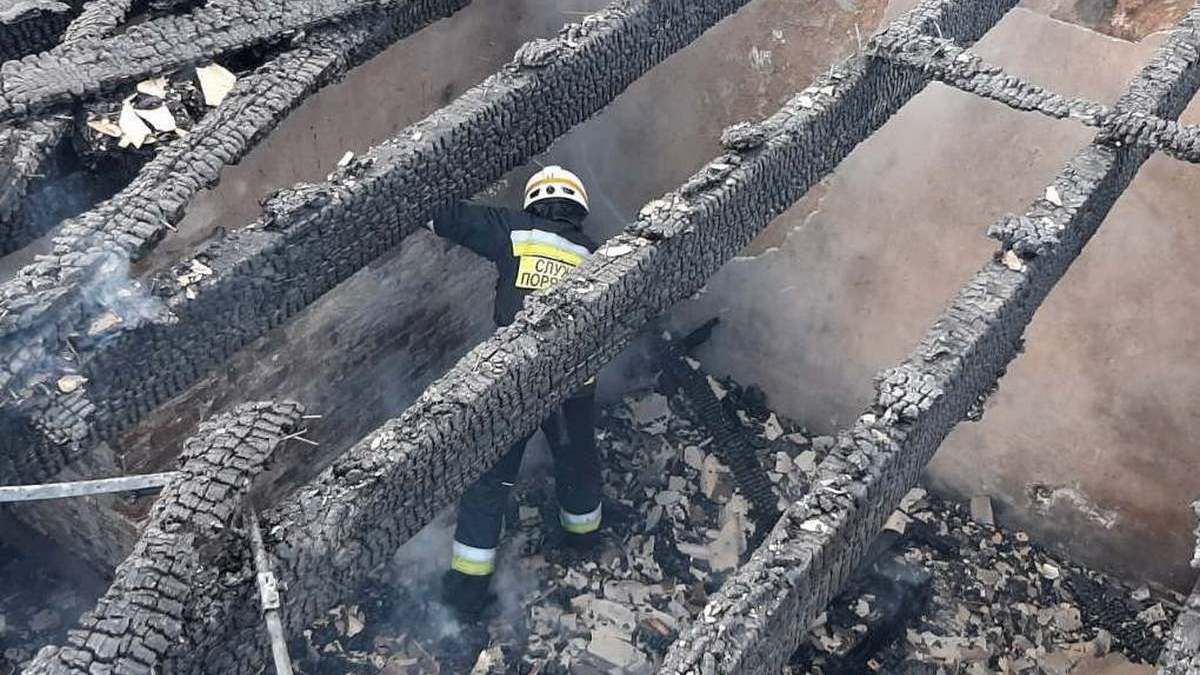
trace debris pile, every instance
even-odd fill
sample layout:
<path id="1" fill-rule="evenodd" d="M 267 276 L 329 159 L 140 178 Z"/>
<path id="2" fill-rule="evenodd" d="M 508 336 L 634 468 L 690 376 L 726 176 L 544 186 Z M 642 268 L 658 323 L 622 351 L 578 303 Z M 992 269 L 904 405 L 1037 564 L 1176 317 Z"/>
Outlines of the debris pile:
<path id="1" fill-rule="evenodd" d="M 418 570 L 407 562 L 382 572 L 365 590 L 361 604 L 338 608 L 306 633 L 297 654 L 306 673 L 330 673 L 643 673 L 652 672 L 684 623 L 702 619 L 707 597 L 745 557 L 756 526 L 747 515 L 748 505 L 687 398 L 643 391 L 603 410 L 596 434 L 605 459 L 606 542 L 584 556 L 559 548 L 553 494 L 547 466 L 521 481 L 510 506 L 492 613 L 480 624 L 459 624 L 437 600 L 445 543 L 416 545 L 429 551 Z M 1177 611 L 1178 597 L 1156 597 L 1146 588 L 1134 589 L 1039 548 L 1023 533 L 996 529 L 990 499 L 980 496 L 963 505 L 937 500 L 918 488 L 909 494 L 846 589 L 819 620 L 790 666 L 793 673 L 1081 673 L 1116 664 L 1144 672 L 1132 663 L 1153 663 Z M 835 439 L 816 436 L 771 412 L 761 391 L 708 377 L 713 393 L 749 433 L 781 504 L 805 491 Z M 443 518 L 441 537 L 448 540 L 452 519 Z"/>
<path id="2" fill-rule="evenodd" d="M 131 93 L 120 99 L 91 104 L 77 136 L 78 154 L 92 169 L 99 168 L 107 161 L 136 164 L 152 156 L 156 144 L 167 143 L 188 133 L 207 112 L 221 103 L 236 84 L 237 76 L 219 64 L 213 63 L 202 67 L 190 68 L 140 82 Z"/>
<path id="3" fill-rule="evenodd" d="M 745 557 L 756 527 L 748 516 L 749 506 L 684 397 L 643 391 L 602 411 L 596 435 L 605 463 L 605 540 L 594 550 L 581 555 L 561 547 L 549 467 L 540 467 L 535 478 L 522 478 L 511 502 L 495 589 L 500 601 L 481 626 L 459 626 L 436 601 L 440 567 L 446 565 L 448 554 L 431 561 L 423 572 L 402 565 L 390 570 L 369 586 L 362 602 L 348 613 L 362 618 L 346 620 L 344 607 L 307 632 L 304 648 L 295 652 L 306 672 L 336 673 L 349 672 L 516 672 L 565 673 L 651 672 L 684 623 L 698 618 L 708 596 Z M 730 413 L 745 425 L 780 497 L 793 497 L 807 486 L 822 455 L 834 444 L 831 437 L 812 441 L 806 431 L 768 411 L 763 394 L 709 378 L 710 385 Z"/>
<path id="4" fill-rule="evenodd" d="M 1122 664 L 1122 673 L 1154 673 L 1150 664 L 1155 663 L 1178 609 L 1181 598 L 1156 596 L 1146 587 L 1135 588 L 1054 555 L 1031 542 L 1024 532 L 1009 532 L 978 521 L 991 518 L 990 499 L 976 497 L 969 505 L 941 501 L 918 489 L 910 492 L 880 539 L 889 547 L 866 565 L 812 628 L 809 642 L 793 659 L 794 672 L 841 673 L 879 672 L 918 673 L 1087 673 Z"/>

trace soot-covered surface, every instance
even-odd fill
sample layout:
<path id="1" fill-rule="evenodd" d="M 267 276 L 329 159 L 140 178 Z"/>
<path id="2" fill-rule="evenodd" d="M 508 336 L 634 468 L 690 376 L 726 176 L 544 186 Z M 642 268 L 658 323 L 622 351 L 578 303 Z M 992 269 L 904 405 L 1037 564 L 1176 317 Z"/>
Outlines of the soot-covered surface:
<path id="1" fill-rule="evenodd" d="M 548 464 L 533 457 L 511 504 L 495 590 L 499 598 L 483 622 L 462 625 L 436 600 L 454 523 L 447 512 L 403 549 L 391 567 L 377 571 L 356 605 L 340 606 L 292 641 L 292 651 L 304 673 L 651 673 L 682 625 L 701 620 L 706 598 L 744 556 L 755 531 L 748 505 L 682 396 L 641 391 L 603 410 L 597 436 L 604 457 L 607 531 L 603 545 L 585 557 L 557 547 L 556 509 Z M 869 562 L 829 608 L 789 666 L 792 673 L 1148 673 L 1157 653 L 1174 617 L 1178 598 L 1153 596 L 1047 552 L 1021 534 L 974 522 L 968 506 L 945 502 L 916 489 L 889 523 Z M 770 412 L 760 392 L 709 379 L 716 393 L 745 425 L 780 498 L 803 493 L 833 438 L 815 436 Z"/>

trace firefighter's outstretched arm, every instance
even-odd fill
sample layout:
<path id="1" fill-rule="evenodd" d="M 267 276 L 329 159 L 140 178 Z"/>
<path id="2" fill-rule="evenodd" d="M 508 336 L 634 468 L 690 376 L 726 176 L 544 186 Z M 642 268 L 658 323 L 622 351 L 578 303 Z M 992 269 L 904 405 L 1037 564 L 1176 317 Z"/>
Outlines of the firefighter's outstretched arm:
<path id="1" fill-rule="evenodd" d="M 434 233 L 470 249 L 479 255 L 494 261 L 510 254 L 511 250 L 509 221 L 516 215 L 507 209 L 486 206 L 464 202 L 459 202 L 439 213 L 432 221 L 426 224 Z"/>

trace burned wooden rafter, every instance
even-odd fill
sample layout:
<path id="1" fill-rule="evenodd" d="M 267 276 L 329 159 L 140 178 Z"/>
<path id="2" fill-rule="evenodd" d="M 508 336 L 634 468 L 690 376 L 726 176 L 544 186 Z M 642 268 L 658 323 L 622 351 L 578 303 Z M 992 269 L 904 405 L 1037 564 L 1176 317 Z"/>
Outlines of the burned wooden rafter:
<path id="1" fill-rule="evenodd" d="M 1024 216 L 1051 229 L 1054 236 L 1018 253 L 1012 239 L 1002 241 L 1002 249 L 960 292 L 907 360 L 879 376 L 874 404 L 838 437 L 838 445 L 819 467 L 814 491 L 790 507 L 752 559 L 732 576 L 704 610 L 705 621 L 695 623 L 680 637 L 664 662 L 663 673 L 674 675 L 699 671 L 716 673 L 775 672 L 792 655 L 811 623 L 837 591 L 951 429 L 963 419 L 979 397 L 993 385 L 1021 349 L 1023 333 L 1039 306 L 1079 254 L 1152 151 L 1141 145 L 1115 147 L 1094 141 L 1077 155 L 1046 190 Z M 1115 108 L 1172 119 L 1180 115 L 1200 85 L 1200 8 L 1194 6 L 1117 103 Z"/>
<path id="2" fill-rule="evenodd" d="M 443 4 L 441 0 L 256 0 L 244 2 L 212 3 L 183 16 L 166 16 L 134 26 L 116 36 L 100 40 L 89 39 L 62 46 L 22 60 L 5 63 L 0 69 L 0 121 L 23 118 L 60 105 L 111 91 L 122 85 L 201 63 L 228 53 L 294 37 L 328 23 L 372 11 L 427 14 Z"/>
<path id="3" fill-rule="evenodd" d="M 912 68 L 918 69 L 942 83 L 968 93 L 1001 103 L 1015 110 L 1036 112 L 1055 119 L 1074 119 L 1099 131 L 1098 141 L 1116 145 L 1139 145 L 1162 152 L 1173 158 L 1192 163 L 1200 163 L 1200 126 L 1188 125 L 1142 111 L 1115 108 L 1081 98 L 1064 96 L 1042 86 L 1006 72 L 1000 66 L 989 63 L 971 51 L 947 39 L 918 34 L 914 35 L 888 35 L 872 41 L 867 48 L 869 54 Z"/>
<path id="4" fill-rule="evenodd" d="M 261 609 L 256 596 L 256 571 L 251 548 L 238 521 L 245 510 L 254 481 L 302 421 L 303 407 L 291 402 L 247 403 L 202 423 L 196 434 L 184 443 L 180 476 L 168 486 L 153 508 L 146 526 L 129 557 L 117 567 L 113 583 L 94 608 L 85 614 L 63 644 L 43 648 L 24 673 L 47 675 L 90 673 L 98 670 L 127 675 L 150 672 L 211 673 L 202 656 L 213 644 L 203 616 L 219 623 L 233 610 L 247 609 L 247 620 L 262 635 Z M 268 653 L 267 641 L 259 637 L 245 647 Z"/>
<path id="5" fill-rule="evenodd" d="M 134 5 L 134 0 L 90 0 L 84 4 L 81 12 L 64 31 L 61 42 L 67 44 L 88 40 L 99 40 L 109 35 L 123 23 Z"/>
<path id="6" fill-rule="evenodd" d="M 751 516 L 755 524 L 755 536 L 749 543 L 751 549 L 756 548 L 766 533 L 770 531 L 780 514 L 775 493 L 759 458 L 751 435 L 731 409 L 727 409 L 717 397 L 709 383 L 706 375 L 688 363 L 688 354 L 708 339 L 719 320 L 714 318 L 690 333 L 678 339 L 662 339 L 657 346 L 662 372 L 659 383 L 670 391 L 679 390 L 693 408 L 697 423 L 704 427 L 712 437 L 714 450 L 731 470 L 738 488 L 751 504 Z"/>
<path id="7" fill-rule="evenodd" d="M 117 196 L 63 225 L 54 255 L 79 254 L 97 245 L 113 245 L 127 250 L 136 259 L 152 247 L 183 215 L 187 204 L 196 193 L 217 183 L 222 166 L 237 162 L 308 96 L 407 35 L 465 6 L 470 0 L 443 0 L 439 2 L 411 3 L 401 9 L 375 10 L 313 32 L 242 79 L 227 98 L 184 137 L 163 148 Z M 9 163 L 12 176 L 0 198 L 0 253 L 15 250 L 43 232 L 24 217 L 21 207 L 34 176 L 44 173 L 47 160 L 69 131 L 71 122 L 52 116 L 0 131 L 0 141 L 9 136 L 21 159 Z M 73 267 L 46 260 L 26 272 L 44 288 L 71 287 L 70 281 L 60 278 Z M 68 35 L 87 35 L 114 22 L 97 18 L 77 32 L 68 30 Z M 90 17 L 86 10 L 72 27 Z M 4 171 L 5 159 L 0 153 L 0 171 Z"/>
<path id="8" fill-rule="evenodd" d="M 557 39 L 534 41 L 520 50 L 514 62 L 442 110 L 340 169 L 331 182 L 281 191 L 266 204 L 263 218 L 204 247 L 199 255 L 205 274 L 165 274 L 153 296 L 127 276 L 128 252 L 110 245 L 70 251 L 45 265 L 47 276 L 27 269 L 0 291 L 0 351 L 8 355 L 0 370 L 0 384 L 13 393 L 0 408 L 0 424 L 12 430 L 0 436 L 0 476 L 11 483 L 41 480 L 99 441 L 127 428 L 163 401 L 184 389 L 241 347 L 276 326 L 404 238 L 451 200 L 473 194 L 545 149 L 567 130 L 599 111 L 642 74 L 745 4 L 746 0 L 641 0 L 619 2 L 565 29 Z M 53 386 L 62 372 L 80 374 L 89 384 L 67 393 Z M 69 340 L 78 359 L 56 361 Z M 196 269 L 191 261 L 182 261 L 186 270 Z"/>

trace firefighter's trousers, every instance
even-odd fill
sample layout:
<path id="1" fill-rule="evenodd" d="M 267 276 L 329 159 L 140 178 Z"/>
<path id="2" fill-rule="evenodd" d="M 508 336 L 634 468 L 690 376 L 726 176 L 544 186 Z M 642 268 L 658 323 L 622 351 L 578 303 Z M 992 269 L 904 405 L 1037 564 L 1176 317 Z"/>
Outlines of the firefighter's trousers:
<path id="1" fill-rule="evenodd" d="M 553 456 L 561 525 L 568 533 L 585 534 L 598 530 L 601 520 L 601 469 L 595 441 L 595 388 L 593 383 L 568 399 L 542 425 Z M 496 551 L 504 513 L 512 487 L 518 475 L 525 448 L 532 434 L 512 446 L 499 462 L 467 489 L 459 504 L 451 569 L 473 576 L 489 575 L 494 571 Z"/>

